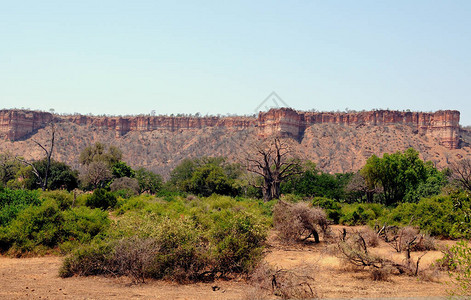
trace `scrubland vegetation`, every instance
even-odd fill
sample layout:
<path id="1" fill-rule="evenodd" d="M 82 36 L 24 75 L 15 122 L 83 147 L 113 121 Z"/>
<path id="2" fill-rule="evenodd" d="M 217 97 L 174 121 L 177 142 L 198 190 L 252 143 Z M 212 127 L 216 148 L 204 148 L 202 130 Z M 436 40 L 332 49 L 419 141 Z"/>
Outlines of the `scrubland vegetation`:
<path id="1" fill-rule="evenodd" d="M 336 253 L 352 265 L 371 270 L 372 280 L 383 280 L 398 274 L 421 275 L 420 258 L 412 259 L 409 252 L 435 249 L 434 239 L 463 239 L 455 246 L 443 250 L 444 256 L 436 265 L 447 271 L 459 287 L 458 293 L 470 293 L 470 245 L 465 241 L 471 239 L 470 165 L 466 158 L 444 170 L 437 170 L 432 163 L 420 160 L 418 152 L 412 149 L 380 157 L 372 156 L 358 173 L 328 174 L 319 170 L 313 162 L 303 162 L 287 155 L 273 164 L 261 164 L 259 175 L 246 172 L 254 167 L 231 163 L 220 157 L 205 157 L 184 161 L 174 169 L 166 182 L 161 176 L 143 168 L 133 169 L 123 161 L 120 150 L 112 146 L 97 144 L 85 149 L 79 158 L 83 168 L 79 172 L 60 162 L 43 160 L 25 164 L 8 153 L 0 154 L 0 252 L 13 256 L 52 254 L 66 255 L 59 276 L 96 275 L 129 276 L 135 282 L 143 282 L 150 278 L 189 282 L 231 278 L 242 275 L 282 298 L 315 296 L 309 276 L 275 269 L 261 263 L 270 230 L 275 230 L 280 242 L 288 245 L 323 242 L 327 245 L 335 245 Z M 396 252 L 405 254 L 406 260 L 400 264 L 372 254 L 368 249 L 376 246 L 380 240 L 389 244 Z M 370 229 L 359 232 L 338 234 L 329 228 L 333 225 L 368 225 Z M 48 171 L 46 191 L 41 190 L 41 178 Z M 270 286 L 266 279 L 278 280 Z M 290 176 L 281 176 L 286 171 Z"/>

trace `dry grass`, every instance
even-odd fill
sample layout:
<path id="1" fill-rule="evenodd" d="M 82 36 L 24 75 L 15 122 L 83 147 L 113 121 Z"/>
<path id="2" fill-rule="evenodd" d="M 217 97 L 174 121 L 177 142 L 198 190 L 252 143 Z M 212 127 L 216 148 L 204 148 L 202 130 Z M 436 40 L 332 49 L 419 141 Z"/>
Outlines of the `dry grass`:
<path id="1" fill-rule="evenodd" d="M 299 267 L 295 269 L 282 269 L 272 267 L 265 262 L 256 268 L 250 278 L 250 281 L 254 288 L 251 292 L 251 296 L 256 297 L 265 297 L 269 294 L 277 296 L 283 299 L 312 299 L 317 298 L 317 293 L 315 292 L 313 272 L 312 270 L 306 267 Z"/>
<path id="2" fill-rule="evenodd" d="M 361 229 L 360 228 L 359 232 L 364 239 L 368 247 L 377 247 L 379 244 L 380 239 L 375 231 L 369 227 L 365 227 Z"/>
<path id="3" fill-rule="evenodd" d="M 374 281 L 385 281 L 389 280 L 391 273 L 391 269 L 386 267 L 382 268 L 376 269 L 373 269 L 371 272 L 371 279 Z"/>

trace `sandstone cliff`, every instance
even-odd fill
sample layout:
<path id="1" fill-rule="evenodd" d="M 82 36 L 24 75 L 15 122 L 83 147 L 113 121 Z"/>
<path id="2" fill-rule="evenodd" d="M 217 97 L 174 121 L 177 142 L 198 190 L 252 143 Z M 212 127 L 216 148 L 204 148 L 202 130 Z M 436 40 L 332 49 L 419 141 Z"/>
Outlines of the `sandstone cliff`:
<path id="1" fill-rule="evenodd" d="M 449 149 L 459 149 L 460 128 L 459 123 L 460 115 L 459 111 L 446 110 L 432 113 L 395 111 L 383 110 L 353 113 L 306 112 L 302 112 L 287 108 L 281 108 L 259 113 L 258 118 L 242 117 L 184 117 L 162 116 L 99 117 L 78 115 L 68 116 L 53 115 L 46 112 L 15 110 L 0 110 L 0 134 L 12 141 L 22 139 L 35 132 L 54 119 L 58 122 L 69 123 L 108 130 L 114 133 L 117 138 L 134 131 L 143 132 L 161 131 L 180 132 L 187 130 L 210 128 L 222 128 L 230 130 L 245 130 L 249 128 L 258 127 L 255 134 L 264 137 L 274 134 L 293 138 L 301 142 L 304 136 L 306 129 L 315 124 L 334 124 L 358 127 L 363 126 L 385 126 L 395 124 L 408 125 L 419 134 L 438 139 L 439 143 Z"/>
<path id="2" fill-rule="evenodd" d="M 288 109 L 275 109 L 252 117 L 208 118 L 147 116 L 123 117 L 62 116 L 47 113 L 24 111 L 0 111 L 0 132 L 5 138 L 0 141 L 0 152 L 6 151 L 23 157 L 28 160 L 36 160 L 45 157 L 42 149 L 36 145 L 34 140 L 47 145 L 50 138 L 50 128 L 44 126 L 55 117 L 56 125 L 56 145 L 53 158 L 64 162 L 77 169 L 81 167 L 78 161 L 79 154 L 86 147 L 97 142 L 112 144 L 123 150 L 123 159 L 133 167 L 144 167 L 155 171 L 165 176 L 184 159 L 205 156 L 225 156 L 230 161 L 243 163 L 244 152 L 249 151 L 261 136 L 273 134 L 292 137 L 290 141 L 297 156 L 313 161 L 325 172 L 343 172 L 356 171 L 362 167 L 371 155 L 403 151 L 412 147 L 420 152 L 421 158 L 432 162 L 439 168 L 447 167 L 450 162 L 465 157 L 471 158 L 471 129 L 458 129 L 459 113 L 451 111 L 431 113 L 418 113 L 379 111 L 355 113 L 331 113 L 301 112 Z"/>
<path id="3" fill-rule="evenodd" d="M 301 112 L 286 108 L 280 109 L 273 109 L 267 112 L 260 112 L 258 118 L 258 124 L 260 128 L 260 135 L 265 136 L 276 134 L 292 137 L 300 141 L 302 140 L 305 130 L 312 125 L 325 123 L 352 126 L 363 126 L 367 125 L 378 126 L 397 124 L 409 125 L 418 133 L 432 137 L 437 139 L 440 144 L 450 149 L 457 149 L 459 146 L 460 124 L 459 126 L 460 112 L 451 110 L 439 111 L 433 113 L 413 112 L 407 112 L 384 110 L 370 111 L 366 112 L 344 113 L 314 112 Z"/>
<path id="4" fill-rule="evenodd" d="M 16 110 L 0 110 L 0 134 L 10 140 L 17 140 L 23 138 L 32 133 L 43 127 L 53 119 L 53 115 L 49 113 L 45 112 L 32 111 Z"/>

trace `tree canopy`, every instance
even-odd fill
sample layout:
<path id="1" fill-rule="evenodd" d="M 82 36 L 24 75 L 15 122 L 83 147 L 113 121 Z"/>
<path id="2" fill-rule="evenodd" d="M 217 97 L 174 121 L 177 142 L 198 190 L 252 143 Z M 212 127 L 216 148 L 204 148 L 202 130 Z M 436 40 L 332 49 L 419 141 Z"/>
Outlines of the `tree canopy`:
<path id="1" fill-rule="evenodd" d="M 78 185 L 78 172 L 71 169 L 71 167 L 64 163 L 59 161 L 51 160 L 48 168 L 48 159 L 46 158 L 43 159 L 32 163 L 32 164 L 39 174 L 44 174 L 48 171 L 48 180 L 46 188 L 49 190 L 65 189 L 69 191 L 75 189 Z M 29 167 L 29 173 L 26 179 L 26 187 L 30 189 L 42 188 L 41 182 L 38 181 L 37 177 L 33 173 L 33 169 Z"/>
<path id="2" fill-rule="evenodd" d="M 110 167 L 122 160 L 122 151 L 118 148 L 114 146 L 110 145 L 103 144 L 103 143 L 98 142 L 93 145 L 89 146 L 82 150 L 80 154 L 79 159 L 80 164 L 87 166 L 94 162 L 104 162 Z"/>
<path id="3" fill-rule="evenodd" d="M 424 163 L 419 157 L 419 153 L 415 150 L 411 148 L 403 152 L 399 151 L 393 154 L 389 154 L 385 153 L 381 159 L 375 155 L 371 156 L 367 161 L 366 165 L 360 171 L 370 189 L 377 187 L 381 187 L 383 194 L 385 205 L 391 205 L 403 201 L 407 194 L 415 191 L 420 186 L 426 183 L 429 177 L 441 177 L 438 171 L 430 162 Z M 430 180 L 427 182 L 432 185 L 433 181 Z M 437 184 L 441 184 L 441 179 L 439 179 Z"/>

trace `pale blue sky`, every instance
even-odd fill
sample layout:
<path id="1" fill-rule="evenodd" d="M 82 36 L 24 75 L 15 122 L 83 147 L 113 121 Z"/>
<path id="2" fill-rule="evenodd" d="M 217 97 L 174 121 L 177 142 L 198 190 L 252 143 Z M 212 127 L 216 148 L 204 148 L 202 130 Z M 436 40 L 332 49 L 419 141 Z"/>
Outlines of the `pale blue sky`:
<path id="1" fill-rule="evenodd" d="M 250 114 L 270 92 L 275 91 L 294 109 L 332 110 L 389 108 L 402 110 L 431 111 L 442 109 L 456 109 L 461 111 L 461 124 L 471 126 L 471 1 L 230 1 L 72 1 L 0 1 L 0 108 L 26 108 L 46 110 L 53 108 L 60 113 L 126 114 L 155 113 Z"/>

